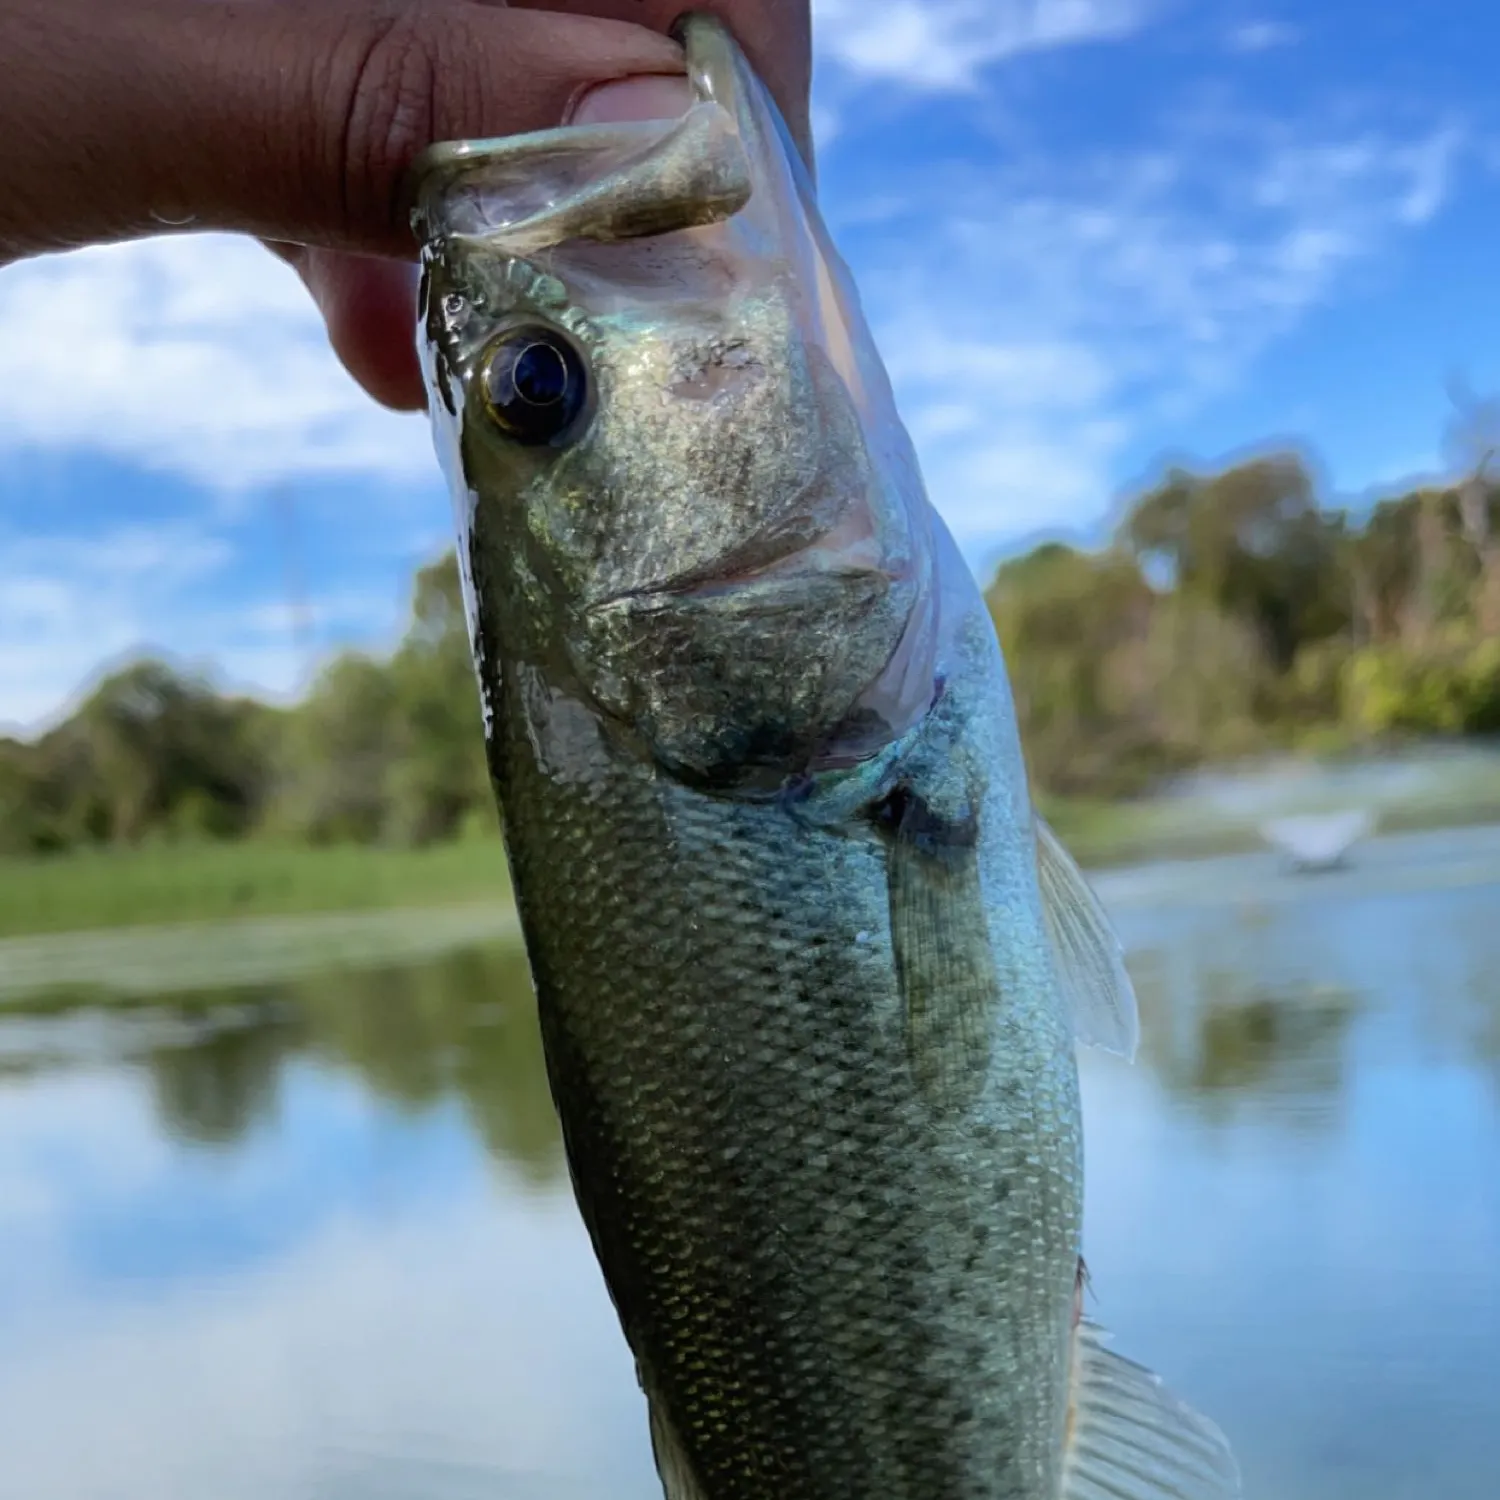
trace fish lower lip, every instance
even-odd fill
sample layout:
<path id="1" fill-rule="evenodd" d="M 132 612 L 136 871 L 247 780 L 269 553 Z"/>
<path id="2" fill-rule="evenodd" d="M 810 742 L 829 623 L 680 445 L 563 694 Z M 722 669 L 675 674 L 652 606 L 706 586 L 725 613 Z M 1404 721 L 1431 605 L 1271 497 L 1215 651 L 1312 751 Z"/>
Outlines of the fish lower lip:
<path id="1" fill-rule="evenodd" d="M 808 567 L 805 562 L 805 549 L 799 549 L 762 566 L 742 571 L 731 570 L 720 573 L 703 574 L 680 581 L 667 580 L 619 592 L 589 607 L 591 614 L 632 601 L 663 602 L 674 599 L 687 601 L 751 589 L 758 585 L 780 583 L 797 576 L 818 573 L 818 569 Z"/>
<path id="2" fill-rule="evenodd" d="M 618 593 L 590 607 L 591 613 L 634 600 L 664 603 L 673 599 L 689 601 L 756 590 L 798 580 L 830 582 L 841 580 L 867 579 L 871 574 L 882 574 L 892 585 L 908 581 L 912 571 L 909 564 L 893 568 L 882 566 L 876 556 L 862 547 L 850 548 L 843 545 L 801 545 L 755 566 L 717 571 L 704 570 L 678 580 L 668 579 Z"/>
<path id="3" fill-rule="evenodd" d="M 869 581 L 873 569 L 846 566 L 826 568 L 790 568 L 737 575 L 680 586 L 651 586 L 623 592 L 589 607 L 590 615 L 635 604 L 648 608 L 669 608 L 674 604 L 690 607 L 710 600 L 734 597 L 749 599 L 798 583 L 812 587 L 835 587 Z M 885 573 L 888 584 L 902 581 Z"/>

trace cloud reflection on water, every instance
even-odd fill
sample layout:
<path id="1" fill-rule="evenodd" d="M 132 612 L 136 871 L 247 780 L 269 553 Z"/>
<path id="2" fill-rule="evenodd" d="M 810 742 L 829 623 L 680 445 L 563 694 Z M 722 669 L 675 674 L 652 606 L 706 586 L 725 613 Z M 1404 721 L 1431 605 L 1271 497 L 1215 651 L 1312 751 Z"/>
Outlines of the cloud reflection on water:
<path id="1" fill-rule="evenodd" d="M 39 1497 L 399 1497 L 655 1495 L 640 1400 L 623 1343 L 566 1188 L 523 962 L 515 953 L 474 951 L 406 970 L 179 1000 L 138 1010 L 0 1022 L 0 1492 Z M 1250 1494 L 1280 1499 L 1491 1500 L 1500 1461 L 1500 1396 L 1492 1366 L 1500 1331 L 1500 980 L 1496 884 L 1393 886 L 1358 875 L 1247 892 L 1240 866 L 1200 866 L 1157 875 L 1150 900 L 1116 906 L 1142 996 L 1146 1040 L 1139 1066 L 1083 1056 L 1089 1171 L 1087 1246 L 1101 1315 L 1126 1353 L 1152 1364 L 1232 1433 Z"/>

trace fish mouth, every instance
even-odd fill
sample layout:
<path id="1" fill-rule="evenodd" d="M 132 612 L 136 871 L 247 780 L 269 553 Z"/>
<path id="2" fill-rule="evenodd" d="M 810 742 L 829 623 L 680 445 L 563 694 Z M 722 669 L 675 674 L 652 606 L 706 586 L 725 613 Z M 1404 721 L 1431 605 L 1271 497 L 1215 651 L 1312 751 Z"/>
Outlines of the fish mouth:
<path id="1" fill-rule="evenodd" d="M 811 543 L 801 540 L 747 560 L 743 548 L 715 563 L 612 595 L 590 606 L 571 648 L 574 666 L 599 710 L 680 780 L 721 789 L 781 788 L 789 777 L 857 766 L 900 737 L 931 708 L 936 670 L 933 601 L 923 584 L 925 552 L 883 552 L 867 519 L 856 525 L 840 525 Z"/>
<path id="2" fill-rule="evenodd" d="M 869 581 L 874 574 L 894 588 L 911 579 L 913 570 L 911 558 L 886 559 L 867 513 L 851 516 L 830 531 L 810 537 L 805 529 L 786 529 L 772 535 L 756 538 L 718 558 L 645 585 L 620 590 L 588 606 L 588 614 L 606 612 L 632 602 L 665 604 L 673 600 L 692 602 L 777 590 L 797 582 Z"/>
<path id="3" fill-rule="evenodd" d="M 568 648 L 574 669 L 605 718 L 628 729 L 628 739 L 677 780 L 738 795 L 782 787 L 790 777 L 859 764 L 897 737 L 931 705 L 932 666 L 927 536 L 904 515 L 892 525 L 867 498 L 833 515 L 802 512 L 701 563 L 625 588 L 585 606 Z"/>

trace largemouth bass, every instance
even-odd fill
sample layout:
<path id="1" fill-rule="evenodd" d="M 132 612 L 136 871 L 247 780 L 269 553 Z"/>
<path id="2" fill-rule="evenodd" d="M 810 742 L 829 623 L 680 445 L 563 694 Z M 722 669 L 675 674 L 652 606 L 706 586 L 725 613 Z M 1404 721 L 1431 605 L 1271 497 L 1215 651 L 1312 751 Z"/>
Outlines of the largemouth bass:
<path id="1" fill-rule="evenodd" d="M 683 28 L 691 102 L 681 117 L 436 147 L 420 165 L 415 220 L 424 245 L 421 342 L 436 440 L 458 504 L 463 573 L 492 767 L 575 1193 L 638 1368 L 660 1474 L 670 1500 L 1207 1500 L 1239 1493 L 1224 1439 L 1080 1318 L 1082 1154 L 1075 1039 L 1133 1051 L 1136 1013 L 1116 942 L 1077 870 L 1033 812 L 1002 656 L 979 590 L 928 499 L 884 369 L 782 120 L 731 39 L 714 21 L 690 17 Z"/>

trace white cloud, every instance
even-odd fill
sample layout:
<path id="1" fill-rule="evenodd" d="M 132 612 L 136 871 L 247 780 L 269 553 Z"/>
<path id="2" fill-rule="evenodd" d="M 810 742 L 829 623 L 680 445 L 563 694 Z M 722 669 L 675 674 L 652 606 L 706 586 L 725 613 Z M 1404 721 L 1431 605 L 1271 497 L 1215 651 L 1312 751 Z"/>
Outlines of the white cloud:
<path id="1" fill-rule="evenodd" d="M 148 1277 L 129 1267 L 105 1275 L 91 1232 L 99 1217 L 133 1225 L 140 1245 L 154 1244 L 161 1215 L 213 1226 L 215 1207 L 259 1235 L 289 1189 L 297 1202 L 319 1178 L 299 1171 L 290 1138 L 272 1137 L 216 1165 L 210 1204 L 198 1204 L 194 1168 L 164 1137 L 142 1074 L 120 1069 L 10 1083 L 0 1093 L 0 1243 L 5 1245 L 6 1337 L 0 1341 L 0 1425 L 6 1494 L 125 1500 L 140 1496 L 386 1495 L 449 1492 L 575 1497 L 606 1492 L 637 1500 L 658 1494 L 633 1366 L 576 1211 L 566 1193 L 524 1193 L 505 1176 L 497 1192 L 478 1160 L 450 1188 L 409 1193 L 399 1173 L 359 1206 L 329 1205 L 305 1231 L 249 1262 Z M 363 1147 L 388 1138 L 384 1112 L 353 1085 L 328 1076 L 319 1081 L 319 1123 L 333 1110 Z"/>
<path id="2" fill-rule="evenodd" d="M 400 594 L 346 583 L 325 588 L 310 599 L 300 629 L 274 579 L 266 580 L 273 593 L 232 604 L 215 602 L 213 587 L 235 564 L 232 544 L 199 522 L 174 521 L 150 526 L 124 524 L 89 541 L 43 534 L 0 534 L 0 732 L 37 733 L 66 714 L 102 673 L 143 650 L 166 655 L 187 668 L 206 671 L 219 686 L 285 701 L 302 690 L 334 641 L 353 639 L 381 646 L 394 641 L 407 601 Z"/>
<path id="3" fill-rule="evenodd" d="M 841 133 L 843 123 L 837 111 L 818 101 L 812 104 L 810 121 L 813 137 L 815 153 L 820 153 L 826 150 Z"/>
<path id="4" fill-rule="evenodd" d="M 1181 426 L 1204 395 L 1241 376 L 1265 347 L 1439 212 L 1450 195 L 1464 137 L 1452 127 L 1402 137 L 1391 130 L 1219 118 L 1181 123 L 1150 149 L 1096 155 L 991 153 L 993 166 L 975 167 L 974 137 L 949 137 L 961 169 L 933 149 L 898 152 L 833 228 L 851 256 L 934 495 L 972 559 L 1037 527 L 1090 525 L 1108 509 L 1121 456 L 1143 432 Z M 195 235 L 56 256 L 0 270 L 0 448 L 87 448 L 207 483 L 226 505 L 278 480 L 338 475 L 423 484 L 425 504 L 438 482 L 423 419 L 383 413 L 350 380 L 329 351 L 320 321 L 292 272 L 248 241 Z M 240 611 L 186 611 L 180 596 L 228 562 L 212 530 L 183 525 L 157 538 L 118 531 L 100 541 L 96 554 L 8 542 L 0 518 L 0 719 L 32 723 L 101 660 L 145 643 L 211 654 L 230 679 L 284 695 L 300 686 L 309 665 L 272 578 Z M 857 161 L 865 113 L 894 84 L 931 92 L 973 90 L 986 66 L 1012 56 L 1133 35 L 1166 9 L 1153 0 L 815 0 L 819 59 L 831 65 L 837 115 L 822 105 L 817 133 Z M 336 598 L 313 588 L 314 638 L 363 611 L 362 634 L 390 636 L 403 602 L 350 586 Z M 1261 49 L 1293 40 L 1278 22 L 1242 25 L 1235 46 Z M 370 535 L 400 535 L 407 556 L 415 517 L 385 517 Z"/>
<path id="5" fill-rule="evenodd" d="M 227 235 L 165 237 L 41 258 L 0 270 L 0 445 L 87 448 L 149 468 L 184 474 L 226 495 L 306 474 L 377 474 L 383 481 L 428 477 L 434 466 L 424 418 L 387 413 L 370 401 L 334 359 L 315 308 L 291 271 L 252 242 Z"/>
<path id="6" fill-rule="evenodd" d="M 1408 148 L 1399 158 L 1401 167 L 1409 174 L 1410 188 L 1401 205 L 1401 217 L 1407 224 L 1420 225 L 1431 220 L 1447 200 L 1452 184 L 1452 177 L 1464 143 L 1463 131 L 1451 126 Z"/>
<path id="7" fill-rule="evenodd" d="M 88 1194 L 95 1202 L 115 1206 L 148 1186 L 166 1167 L 170 1150 L 140 1105 L 140 1086 L 116 1072 L 81 1069 L 72 1075 L 7 1079 L 0 1093 L 0 1242 L 8 1246 L 7 1274 L 21 1274 L 30 1260 L 37 1276 L 62 1258 L 70 1195 Z"/>
<path id="8" fill-rule="evenodd" d="M 1300 39 L 1301 34 L 1298 28 L 1288 23 L 1271 20 L 1251 21 L 1238 26 L 1229 33 L 1228 42 L 1231 50 L 1242 53 L 1251 54 L 1295 45 Z"/>
<path id="9" fill-rule="evenodd" d="M 1350 203 L 1362 193 L 1385 208 L 1393 207 L 1396 221 L 1415 226 L 1428 222 L 1446 201 L 1457 159 L 1465 143 L 1463 131 L 1449 124 L 1410 141 L 1398 141 L 1375 131 L 1340 140 L 1317 142 L 1288 141 L 1269 153 L 1251 184 L 1253 203 L 1262 208 L 1310 217 L 1320 214 L 1353 230 L 1362 227 L 1351 222 Z"/>
<path id="10" fill-rule="evenodd" d="M 918 89 L 962 89 L 972 87 L 984 66 L 1020 54 L 1125 37 L 1145 25 L 1150 7 L 1142 0 L 890 0 L 876 5 L 869 0 L 813 0 L 815 39 L 819 55 L 859 78 L 896 80 Z"/>
<path id="11" fill-rule="evenodd" d="M 954 175 L 937 171 L 876 234 L 852 224 L 869 308 L 935 501 L 973 560 L 1037 528 L 1088 526 L 1107 512 L 1122 449 L 1142 430 L 1184 421 L 1194 404 L 1243 374 L 1262 350 L 1292 329 L 1310 308 L 1347 287 L 1352 274 L 1441 210 L 1463 137 L 1447 127 L 1407 140 L 1371 131 L 1346 134 L 1223 119 L 1196 120 L 1165 148 L 1078 162 L 1046 159 Z"/>
<path id="12" fill-rule="evenodd" d="M 997 503 L 1004 505 L 1005 529 L 1013 534 L 1037 530 L 1092 507 L 1125 432 L 1118 420 L 1099 416 L 1112 402 L 1116 375 L 1096 350 L 1061 333 L 1050 340 L 1026 333 L 984 339 L 982 327 L 966 333 L 949 321 L 936 321 L 919 309 L 883 325 L 879 337 L 932 496 L 954 534 L 976 562 L 994 532 Z"/>
<path id="13" fill-rule="evenodd" d="M 178 589 L 212 575 L 230 559 L 229 546 L 197 526 L 177 523 L 151 528 L 126 524 L 89 542 L 37 534 L 0 536 L 0 722 L 27 727 L 57 710 L 61 695 L 77 686 L 105 660 L 114 659 L 149 636 Z"/>
<path id="14" fill-rule="evenodd" d="M 220 681 L 282 698 L 300 689 L 313 663 L 283 602 L 280 575 L 257 580 L 268 595 L 237 610 L 191 603 L 188 597 L 232 564 L 236 549 L 215 526 L 260 504 L 265 488 L 295 481 L 304 495 L 322 479 L 367 479 L 382 498 L 360 545 L 365 561 L 386 542 L 405 559 L 422 516 L 444 514 L 436 500 L 441 484 L 424 417 L 388 413 L 372 402 L 338 364 L 311 301 L 290 269 L 250 241 L 228 235 L 167 237 L 41 258 L 0 269 L 0 451 L 90 452 L 207 487 L 211 503 L 187 519 L 110 527 L 92 540 L 47 535 L 19 505 L 0 517 L 0 724 L 34 730 L 69 706 L 63 700 L 106 664 L 146 647 L 213 663 Z M 404 601 L 341 576 L 336 580 L 308 577 L 310 639 L 389 639 L 401 617 Z"/>

